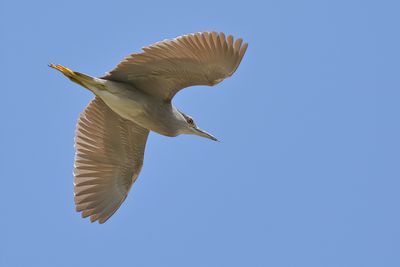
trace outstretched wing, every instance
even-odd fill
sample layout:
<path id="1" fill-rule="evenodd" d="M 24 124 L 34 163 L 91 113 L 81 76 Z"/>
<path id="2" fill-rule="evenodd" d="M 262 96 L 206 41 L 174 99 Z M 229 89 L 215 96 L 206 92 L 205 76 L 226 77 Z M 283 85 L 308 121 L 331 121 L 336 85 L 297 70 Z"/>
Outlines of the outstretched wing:
<path id="1" fill-rule="evenodd" d="M 75 146 L 76 151 L 74 169 L 74 189 L 76 209 L 78 212 L 82 212 L 82 217 L 89 217 L 92 222 L 98 220 L 99 223 L 103 223 L 110 218 L 126 198 L 129 191 L 139 174 L 142 166 L 145 147 L 149 131 L 136 124 L 121 117 L 110 109 L 100 98 L 95 97 L 81 114 L 79 118 L 76 131 Z"/>
<path id="2" fill-rule="evenodd" d="M 101 78 L 131 84 L 137 88 L 147 93 L 165 100 L 170 100 L 177 92 L 186 87 L 196 85 L 214 85 L 233 74 L 236 70 L 244 55 L 248 45 L 247 43 L 242 44 L 242 39 L 234 40 L 232 36 L 225 37 L 224 33 L 210 32 L 202 32 L 183 36 L 170 40 L 165 40 L 142 48 L 144 52 L 131 54 L 118 64 L 116 68 Z"/>

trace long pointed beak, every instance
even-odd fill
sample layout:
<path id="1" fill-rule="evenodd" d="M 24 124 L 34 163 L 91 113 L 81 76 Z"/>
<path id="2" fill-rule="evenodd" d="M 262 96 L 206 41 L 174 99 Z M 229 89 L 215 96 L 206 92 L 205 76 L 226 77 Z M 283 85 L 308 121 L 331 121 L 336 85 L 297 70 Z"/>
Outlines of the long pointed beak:
<path id="1" fill-rule="evenodd" d="M 196 135 L 204 137 L 210 139 L 214 141 L 218 141 L 219 143 L 219 140 L 217 138 L 210 134 L 205 131 L 202 130 L 198 128 L 194 128 L 195 132 Z"/>

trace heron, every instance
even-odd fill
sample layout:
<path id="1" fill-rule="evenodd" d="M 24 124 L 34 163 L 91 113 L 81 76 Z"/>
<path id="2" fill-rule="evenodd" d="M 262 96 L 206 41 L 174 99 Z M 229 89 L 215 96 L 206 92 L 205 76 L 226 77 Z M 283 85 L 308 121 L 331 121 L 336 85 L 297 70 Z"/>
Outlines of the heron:
<path id="1" fill-rule="evenodd" d="M 171 103 L 173 97 L 181 90 L 189 86 L 200 85 L 214 86 L 233 74 L 239 66 L 248 46 L 241 38 L 234 39 L 232 35 L 226 36 L 221 32 L 199 32 L 168 39 L 143 47 L 141 52 L 131 54 L 125 58 L 112 70 L 101 77 L 93 77 L 57 64 L 49 64 L 50 67 L 59 71 L 69 79 L 92 92 L 94 97 L 79 117 L 76 128 L 75 137 L 74 186 L 74 199 L 76 211 L 81 213 L 83 218 L 89 217 L 91 222 L 104 223 L 116 212 L 126 198 L 132 186 L 138 177 L 142 168 L 146 142 L 150 131 L 166 136 L 173 137 L 183 134 L 191 134 L 217 141 L 214 136 L 198 127 L 192 117 L 182 112 Z"/>

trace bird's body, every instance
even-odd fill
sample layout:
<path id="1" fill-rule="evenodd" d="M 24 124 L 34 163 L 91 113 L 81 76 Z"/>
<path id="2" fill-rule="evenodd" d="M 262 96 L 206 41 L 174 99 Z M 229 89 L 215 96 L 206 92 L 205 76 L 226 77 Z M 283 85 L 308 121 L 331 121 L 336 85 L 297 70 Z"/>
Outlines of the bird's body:
<path id="1" fill-rule="evenodd" d="M 103 100 L 115 113 L 128 120 L 132 121 L 145 128 L 163 135 L 173 137 L 185 133 L 182 126 L 186 124 L 186 120 L 170 101 L 164 101 L 160 99 L 144 93 L 136 88 L 132 85 L 126 84 L 119 82 L 110 81 L 98 78 L 91 77 L 95 83 L 94 85 L 88 85 L 88 89 Z"/>
<path id="2" fill-rule="evenodd" d="M 92 222 L 98 220 L 100 224 L 106 222 L 121 205 L 139 174 L 142 167 L 145 147 L 149 131 L 172 137 L 181 134 L 192 134 L 216 140 L 212 135 L 198 128 L 193 119 L 176 108 L 171 101 L 175 94 L 183 88 L 194 85 L 215 85 L 235 72 L 247 48 L 247 44 L 242 44 L 242 39 L 237 39 L 234 43 L 232 36 L 225 37 L 223 33 L 203 32 L 183 36 L 170 40 L 166 40 L 143 48 L 144 52 L 128 56 L 113 70 L 104 76 L 99 78 L 73 71 L 60 65 L 49 64 L 52 68 L 57 69 L 74 82 L 79 84 L 94 93 L 95 97 L 80 116 L 77 125 L 75 144 L 76 151 L 74 169 L 75 202 L 77 211 L 82 212 L 83 217 L 89 216 Z"/>

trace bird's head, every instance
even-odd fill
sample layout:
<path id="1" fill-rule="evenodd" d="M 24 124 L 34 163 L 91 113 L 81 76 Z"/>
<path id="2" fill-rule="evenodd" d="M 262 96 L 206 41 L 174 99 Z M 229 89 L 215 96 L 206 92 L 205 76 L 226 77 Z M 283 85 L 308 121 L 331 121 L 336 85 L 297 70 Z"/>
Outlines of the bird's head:
<path id="1" fill-rule="evenodd" d="M 199 128 L 197 126 L 193 119 L 193 118 L 188 115 L 183 113 L 184 112 L 180 112 L 183 117 L 185 121 L 185 132 L 188 134 L 193 134 L 210 139 L 214 141 L 218 141 L 218 139 L 214 137 L 214 136 Z"/>

